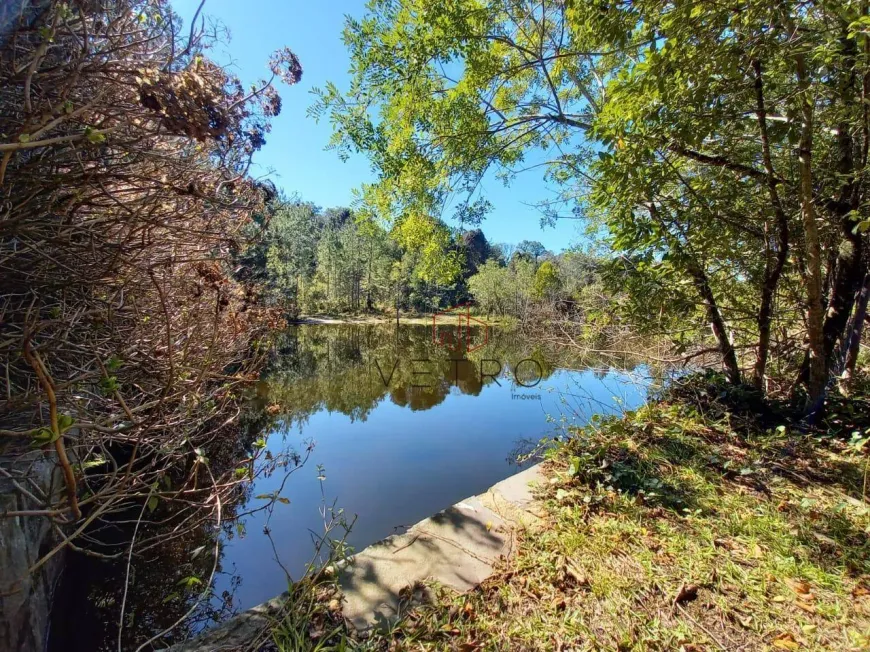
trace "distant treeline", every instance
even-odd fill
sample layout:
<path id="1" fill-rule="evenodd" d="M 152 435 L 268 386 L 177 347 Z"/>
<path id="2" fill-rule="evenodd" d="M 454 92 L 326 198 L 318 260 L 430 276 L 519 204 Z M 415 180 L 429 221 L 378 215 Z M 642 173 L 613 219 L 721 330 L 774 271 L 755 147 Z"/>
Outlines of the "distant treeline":
<path id="1" fill-rule="evenodd" d="M 263 228 L 264 236 L 243 254 L 240 274 L 262 286 L 266 302 L 283 307 L 291 316 L 318 313 L 341 314 L 382 312 L 396 310 L 428 313 L 463 302 L 473 302 L 481 313 L 525 319 L 545 308 L 557 308 L 567 315 L 577 315 L 581 306 L 603 306 L 602 259 L 577 249 L 555 255 L 537 241 L 524 241 L 517 245 L 490 242 L 480 229 L 451 229 L 442 221 L 429 217 L 409 218 L 393 229 L 347 208 L 320 208 L 309 202 L 278 199 L 257 220 L 257 229 Z"/>

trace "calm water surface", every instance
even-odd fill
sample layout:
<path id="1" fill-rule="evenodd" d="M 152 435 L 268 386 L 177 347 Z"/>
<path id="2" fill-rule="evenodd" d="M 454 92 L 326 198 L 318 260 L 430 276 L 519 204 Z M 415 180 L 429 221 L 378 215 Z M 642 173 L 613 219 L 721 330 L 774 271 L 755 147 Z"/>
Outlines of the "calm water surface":
<path id="1" fill-rule="evenodd" d="M 259 389 L 258 400 L 266 410 L 277 413 L 276 423 L 265 434 L 269 454 L 277 457 L 291 448 L 303 453 L 310 442 L 314 447 L 305 465 L 288 477 L 280 471 L 255 483 L 253 494 L 263 495 L 278 491 L 291 502 L 277 505 L 270 518 L 264 512 L 246 519 L 246 536 L 227 539 L 217 591 L 232 590 L 235 606 L 244 610 L 285 590 L 286 582 L 275 556 L 295 578 L 303 572 L 313 553 L 312 534 L 323 534 L 323 519 L 318 509 L 324 502 L 357 517 L 347 541 L 358 550 L 486 488 L 524 468 L 517 458 L 533 449 L 542 439 L 562 433 L 566 424 L 584 424 L 593 413 L 611 413 L 640 404 L 645 394 L 638 372 L 603 368 L 591 369 L 565 351 L 536 345 L 516 333 L 491 330 L 486 345 L 470 353 L 434 344 L 431 326 L 327 325 L 293 327 L 282 339 L 278 358 Z M 479 330 L 467 338 L 472 347 L 483 343 Z M 268 521 L 272 541 L 262 533 Z"/>
<path id="2" fill-rule="evenodd" d="M 491 329 L 487 338 L 479 328 L 463 335 L 465 346 L 451 347 L 450 329 L 444 345 L 433 341 L 432 326 L 356 325 L 308 325 L 289 328 L 280 338 L 271 362 L 253 396 L 246 422 L 252 449 L 264 448 L 259 463 L 275 468 L 259 477 L 225 513 L 245 514 L 270 502 L 257 496 L 280 495 L 271 512 L 260 510 L 218 530 L 209 523 L 134 562 L 124 635 L 125 650 L 170 626 L 194 605 L 200 589 L 178 590 L 179 577 L 192 574 L 205 578 L 210 574 L 215 537 L 223 539 L 213 601 L 202 605 L 162 643 L 169 644 L 283 592 L 287 582 L 283 568 L 297 579 L 315 554 L 313 539 L 324 533 L 323 505 L 333 506 L 356 520 L 347 540 L 357 551 L 465 498 L 481 492 L 536 460 L 528 456 L 542 441 L 564 433 L 566 426 L 585 424 L 593 414 L 611 413 L 636 406 L 645 399 L 645 371 L 607 357 L 606 362 L 578 358 L 575 351 L 540 345 L 515 332 Z M 71 553 L 60 598 L 54 605 L 51 650 L 116 650 L 118 610 L 124 584 L 124 555 L 112 563 Z M 136 512 L 107 533 L 123 545 Z M 302 466 L 280 464 L 295 457 L 307 458 Z"/>

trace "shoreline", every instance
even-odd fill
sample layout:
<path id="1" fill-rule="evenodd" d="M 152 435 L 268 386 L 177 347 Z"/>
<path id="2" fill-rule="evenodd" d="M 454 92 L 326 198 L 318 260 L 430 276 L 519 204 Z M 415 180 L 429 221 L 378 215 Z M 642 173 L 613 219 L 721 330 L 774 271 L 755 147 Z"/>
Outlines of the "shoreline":
<path id="1" fill-rule="evenodd" d="M 381 315 L 351 316 L 305 315 L 288 321 L 288 325 L 354 325 L 377 324 L 395 324 L 397 320 L 394 316 L 390 317 Z M 432 325 L 435 315 L 417 315 L 413 316 L 400 316 L 398 321 L 400 325 Z M 477 315 L 471 316 L 482 320 L 491 326 L 501 326 L 508 325 L 511 321 L 497 317 L 487 318 Z M 459 323 L 459 315 L 442 315 L 438 317 L 440 323 Z"/>
<path id="2" fill-rule="evenodd" d="M 338 602 L 341 618 L 357 632 L 375 633 L 380 624 L 400 621 L 403 597 L 407 586 L 434 580 L 461 593 L 474 589 L 493 574 L 499 561 L 514 554 L 515 531 L 542 527 L 544 509 L 533 493 L 546 482 L 541 468 L 543 463 L 539 462 L 496 483 L 481 493 L 464 499 L 420 521 L 401 534 L 390 535 L 365 547 L 350 558 L 338 562 L 335 567 L 340 595 Z M 286 616 L 290 593 L 286 592 L 238 614 L 187 641 L 165 648 L 162 652 L 205 652 L 216 649 L 245 648 L 271 634 L 272 628 Z"/>

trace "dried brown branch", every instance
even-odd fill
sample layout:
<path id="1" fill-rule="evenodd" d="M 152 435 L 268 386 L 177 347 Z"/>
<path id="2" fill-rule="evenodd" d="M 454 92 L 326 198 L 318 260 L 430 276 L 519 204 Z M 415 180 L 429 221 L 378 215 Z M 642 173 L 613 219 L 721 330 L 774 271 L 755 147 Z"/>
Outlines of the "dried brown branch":
<path id="1" fill-rule="evenodd" d="M 241 390 L 256 379 L 263 355 L 254 344 L 282 322 L 277 314 L 259 305 L 257 289 L 235 280 L 236 257 L 259 232 L 252 218 L 263 210 L 269 193 L 247 174 L 252 154 L 263 144 L 268 128 L 266 104 L 275 94 L 268 84 L 246 93 L 240 82 L 202 54 L 207 38 L 197 20 L 180 36 L 165 4 L 139 0 L 106 0 L 98 3 L 47 0 L 25 5 L 11 36 L 0 44 L 0 162 L 0 354 L 6 388 L 0 402 L 0 476 L 25 498 L 25 507 L 0 516 L 49 520 L 58 537 L 48 553 L 21 572 L 35 573 L 66 546 L 106 558 L 164 543 L 148 522 L 140 539 L 119 550 L 101 540 L 101 533 L 156 497 L 161 508 L 152 519 L 173 534 L 162 538 L 171 542 L 203 527 L 220 504 L 223 523 L 235 518 L 235 501 L 256 473 L 269 472 L 268 464 L 255 470 L 249 440 L 238 424 Z M 15 464 L 32 454 L 38 444 L 56 464 L 66 492 L 54 497 L 30 475 L 33 465 Z M 240 464 L 250 465 L 251 473 L 241 478 L 235 472 Z M 290 68 L 299 62 L 284 54 Z"/>

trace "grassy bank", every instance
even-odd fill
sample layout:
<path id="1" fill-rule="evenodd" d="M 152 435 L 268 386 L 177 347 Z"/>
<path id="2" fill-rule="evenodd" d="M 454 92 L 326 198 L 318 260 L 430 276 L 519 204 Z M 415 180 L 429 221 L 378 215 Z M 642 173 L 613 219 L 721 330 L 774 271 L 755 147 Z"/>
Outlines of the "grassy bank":
<path id="1" fill-rule="evenodd" d="M 322 586 L 329 598 L 312 610 L 305 629 L 323 649 L 570 650 L 870 650 L 870 505 L 867 501 L 867 446 L 870 406 L 863 398 L 831 403 L 825 423 L 808 432 L 790 424 L 787 411 L 753 403 L 752 396 L 728 391 L 709 379 L 697 380 L 625 417 L 602 420 L 583 429 L 551 452 L 546 468 L 551 482 L 540 491 L 546 517 L 541 528 L 519 532 L 518 552 L 478 588 L 462 596 L 434 587 L 430 604 L 409 606 L 394 629 L 365 640 L 357 638 L 340 623 L 337 598 Z M 275 630 L 281 649 L 302 649 L 290 633 L 299 631 L 298 617 Z"/>

